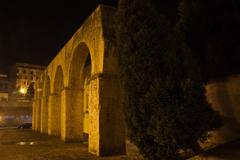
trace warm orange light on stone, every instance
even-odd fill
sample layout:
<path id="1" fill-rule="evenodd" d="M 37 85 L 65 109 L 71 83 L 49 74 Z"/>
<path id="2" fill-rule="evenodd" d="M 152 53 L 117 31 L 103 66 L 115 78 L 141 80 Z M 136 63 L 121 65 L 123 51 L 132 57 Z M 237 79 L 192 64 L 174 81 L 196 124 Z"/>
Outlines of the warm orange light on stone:
<path id="1" fill-rule="evenodd" d="M 35 91 L 35 95 L 33 109 L 33 130 L 61 137 L 62 140 L 70 142 L 83 141 L 88 139 L 88 144 L 89 152 L 99 156 L 121 155 L 126 153 L 126 144 L 125 127 L 123 111 L 122 89 L 120 84 L 117 52 L 113 37 L 115 37 L 113 32 L 114 24 L 114 16 L 115 8 L 100 5 L 87 19 L 48 66 L 44 72 L 40 76 L 38 80 L 35 84 L 35 88 L 42 88 L 41 92 Z"/>

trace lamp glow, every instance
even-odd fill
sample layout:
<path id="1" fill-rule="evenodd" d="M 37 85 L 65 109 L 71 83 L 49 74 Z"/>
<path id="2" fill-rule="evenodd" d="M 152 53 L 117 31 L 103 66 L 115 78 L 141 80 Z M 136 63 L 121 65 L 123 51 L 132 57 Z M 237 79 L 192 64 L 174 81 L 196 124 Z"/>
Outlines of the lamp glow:
<path id="1" fill-rule="evenodd" d="M 27 90 L 24 88 L 20 88 L 19 92 L 23 94 L 26 94 Z"/>

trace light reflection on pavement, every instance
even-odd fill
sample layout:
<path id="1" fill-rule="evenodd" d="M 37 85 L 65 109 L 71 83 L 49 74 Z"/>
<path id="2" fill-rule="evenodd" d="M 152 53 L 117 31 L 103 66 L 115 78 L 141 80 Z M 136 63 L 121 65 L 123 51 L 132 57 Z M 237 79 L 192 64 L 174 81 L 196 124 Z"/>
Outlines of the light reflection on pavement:
<path id="1" fill-rule="evenodd" d="M 31 145 L 38 144 L 36 142 L 18 142 L 17 145 Z"/>

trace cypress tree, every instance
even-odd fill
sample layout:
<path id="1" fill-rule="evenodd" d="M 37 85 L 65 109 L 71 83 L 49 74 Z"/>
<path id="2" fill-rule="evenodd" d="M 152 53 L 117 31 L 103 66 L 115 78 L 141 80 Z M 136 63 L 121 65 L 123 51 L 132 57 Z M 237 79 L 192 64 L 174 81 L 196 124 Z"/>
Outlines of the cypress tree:
<path id="1" fill-rule="evenodd" d="M 221 125 L 219 115 L 213 111 L 207 102 L 204 93 L 204 89 L 198 65 L 192 55 L 191 50 L 186 46 L 184 34 L 178 28 L 176 14 L 172 20 L 167 12 L 162 12 L 157 10 L 155 3 L 149 0 L 120 0 L 118 10 L 117 37 L 121 75 L 126 93 L 127 101 L 128 102 L 125 108 L 126 121 L 128 128 L 128 133 L 131 140 L 139 147 L 140 151 L 146 159 L 180 159 L 179 151 L 190 149 L 197 154 L 201 149 L 198 144 L 198 140 L 206 140 L 209 131 L 218 127 Z"/>

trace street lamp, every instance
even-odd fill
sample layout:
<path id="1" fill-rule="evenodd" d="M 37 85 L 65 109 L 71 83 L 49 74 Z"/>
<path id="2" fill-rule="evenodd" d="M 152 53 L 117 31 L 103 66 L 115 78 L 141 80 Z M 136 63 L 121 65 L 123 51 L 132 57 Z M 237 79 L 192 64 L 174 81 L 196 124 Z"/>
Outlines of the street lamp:
<path id="1" fill-rule="evenodd" d="M 19 91 L 20 93 L 25 95 L 27 91 L 26 88 L 20 88 Z"/>

